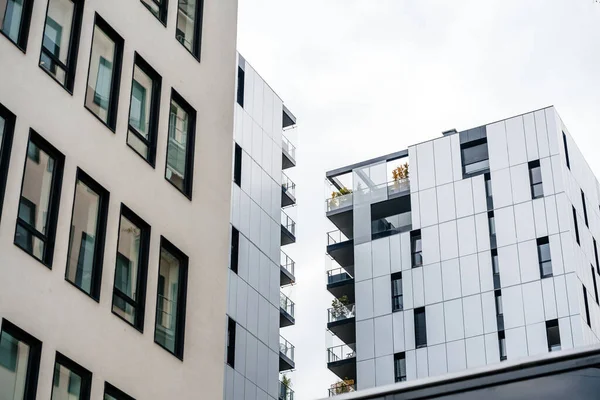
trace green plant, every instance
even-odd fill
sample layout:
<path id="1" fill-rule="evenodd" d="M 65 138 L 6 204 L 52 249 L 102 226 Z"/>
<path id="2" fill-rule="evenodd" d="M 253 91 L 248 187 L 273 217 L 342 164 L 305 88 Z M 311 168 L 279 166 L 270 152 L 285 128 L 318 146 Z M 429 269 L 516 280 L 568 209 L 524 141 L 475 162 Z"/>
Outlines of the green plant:
<path id="1" fill-rule="evenodd" d="M 337 197 L 339 197 L 352 193 L 352 190 L 345 187 L 343 187 L 336 191 L 332 192 L 331 198 L 333 199 Z"/>
<path id="2" fill-rule="evenodd" d="M 335 383 L 331 385 L 331 388 L 334 394 L 338 394 L 347 393 L 353 391 L 354 380 L 346 378 L 345 379 Z"/>
<path id="3" fill-rule="evenodd" d="M 285 374 L 284 374 L 281 381 L 283 385 L 285 385 L 287 388 L 291 388 L 292 384 L 291 378 L 290 378 Z"/>
<path id="4" fill-rule="evenodd" d="M 339 298 L 332 300 L 332 309 L 333 307 L 332 313 L 334 317 L 336 319 L 342 316 L 347 312 L 348 298 L 345 294 Z"/>
<path id="5" fill-rule="evenodd" d="M 409 176 L 409 165 L 410 164 L 407 163 L 400 165 L 393 170 L 392 173 L 393 178 L 394 182 L 397 182 L 403 179 L 407 179 Z"/>

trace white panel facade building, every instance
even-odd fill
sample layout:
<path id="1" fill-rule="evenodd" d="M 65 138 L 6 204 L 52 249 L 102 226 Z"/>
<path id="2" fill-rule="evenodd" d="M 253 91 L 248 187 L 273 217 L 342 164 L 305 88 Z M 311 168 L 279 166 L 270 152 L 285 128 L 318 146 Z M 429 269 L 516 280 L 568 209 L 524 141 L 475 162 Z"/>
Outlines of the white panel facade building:
<path id="1" fill-rule="evenodd" d="M 328 327 L 335 342 L 328 350 L 328 367 L 342 380 L 330 389 L 330 395 L 426 377 L 599 342 L 600 334 L 600 313 L 597 284 L 599 269 L 597 242 L 600 238 L 600 185 L 553 106 L 465 131 L 447 131 L 442 137 L 411 146 L 406 150 L 327 172 L 334 194 L 327 201 L 327 217 L 338 229 L 329 233 L 327 251 L 334 265 L 327 273 L 327 288 L 337 300 L 329 311 Z M 408 177 L 400 167 L 408 162 Z"/>

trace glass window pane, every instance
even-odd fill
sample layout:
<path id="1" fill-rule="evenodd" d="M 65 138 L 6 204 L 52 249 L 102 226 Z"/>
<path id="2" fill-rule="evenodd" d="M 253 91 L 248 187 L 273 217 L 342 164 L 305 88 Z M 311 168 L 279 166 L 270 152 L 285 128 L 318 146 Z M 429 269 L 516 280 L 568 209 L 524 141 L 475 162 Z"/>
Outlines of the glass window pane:
<path id="1" fill-rule="evenodd" d="M 3 141 L 5 124 L 5 120 L 4 118 L 0 116 L 0 152 L 2 151 L 3 145 Z"/>
<path id="2" fill-rule="evenodd" d="M 148 139 L 149 126 L 150 122 L 150 109 L 152 94 L 153 83 L 152 79 L 137 66 L 135 66 L 131 97 L 129 124 L 134 128 L 146 139 Z"/>
<path id="3" fill-rule="evenodd" d="M 167 155 L 167 177 L 175 186 L 184 192 L 184 184 L 186 169 L 187 143 L 189 116 L 187 112 L 180 106 L 176 102 L 172 100 L 169 121 L 169 133 Z"/>
<path id="4" fill-rule="evenodd" d="M 194 36 L 196 13 L 196 0 L 179 0 L 178 14 L 176 34 L 177 38 L 189 51 L 194 52 L 194 46 L 195 48 L 194 40 L 195 40 Z"/>
<path id="5" fill-rule="evenodd" d="M 0 16 L 2 17 L 0 20 L 0 30 L 10 38 L 14 43 L 18 42 L 20 28 L 22 21 L 22 17 L 24 4 L 24 0 L 7 0 L 3 1 L 0 1 Z"/>
<path id="6" fill-rule="evenodd" d="M 546 244 L 542 244 L 538 246 L 540 261 L 544 262 L 545 261 L 549 261 L 551 258 L 549 245 L 547 242 Z"/>
<path id="7" fill-rule="evenodd" d="M 147 145 L 133 133 L 132 134 L 131 129 L 128 133 L 127 141 L 130 146 L 138 153 L 146 159 L 150 158 L 149 157 L 149 149 Z"/>
<path id="8" fill-rule="evenodd" d="M 487 143 L 484 143 L 471 147 L 463 149 L 462 153 L 463 157 L 463 161 L 464 165 L 467 165 L 479 162 L 488 159 L 488 150 Z"/>
<path id="9" fill-rule="evenodd" d="M 82 377 L 70 370 L 66 367 L 57 363 L 55 365 L 53 389 L 51 400 L 76 400 L 80 399 L 82 388 Z"/>
<path id="10" fill-rule="evenodd" d="M 175 353 L 176 338 L 177 334 L 178 310 L 178 305 L 180 265 L 180 261 L 174 256 L 162 247 L 159 269 L 156 322 L 155 340 L 171 352 Z"/>
<path id="11" fill-rule="evenodd" d="M 150 10 L 156 17 L 160 19 L 161 18 L 160 13 L 160 5 L 158 5 L 162 3 L 162 0 L 140 0 L 146 5 L 147 5 Z"/>
<path id="12" fill-rule="evenodd" d="M 122 216 L 120 224 L 119 240 L 118 244 L 117 263 L 115 282 L 115 287 L 130 298 L 136 300 L 136 295 L 140 255 L 140 249 L 141 229 L 126 218 Z"/>
<path id="13" fill-rule="evenodd" d="M 117 400 L 116 398 L 108 394 L 104 394 L 104 400 Z"/>
<path id="14" fill-rule="evenodd" d="M 91 189 L 84 183 L 78 180 L 76 187 L 72 221 L 71 234 L 69 248 L 69 257 L 67 261 L 67 269 L 66 273 L 67 279 L 79 287 L 87 293 L 91 295 L 95 254 L 97 228 L 100 202 L 100 195 Z"/>
<path id="15" fill-rule="evenodd" d="M 86 106 L 100 118 L 103 122 L 108 123 L 108 112 L 111 101 L 111 91 L 113 75 L 113 64 L 115 60 L 116 45 L 112 39 L 99 27 L 95 25 L 94 30 L 87 91 L 86 96 Z"/>
<path id="16" fill-rule="evenodd" d="M 533 198 L 536 198 L 543 197 L 543 187 L 541 183 L 539 183 L 532 186 L 532 190 Z"/>
<path id="17" fill-rule="evenodd" d="M 0 399 L 20 399 L 24 398 L 25 391 L 27 380 L 27 373 L 30 349 L 28 345 L 20 341 L 4 331 L 0 335 L 0 383 Z"/>
<path id="18" fill-rule="evenodd" d="M 50 0 L 48 7 L 48 11 L 44 33 L 43 42 L 43 47 L 66 65 L 69 52 L 70 41 L 74 9 L 74 4 L 72 0 Z"/>

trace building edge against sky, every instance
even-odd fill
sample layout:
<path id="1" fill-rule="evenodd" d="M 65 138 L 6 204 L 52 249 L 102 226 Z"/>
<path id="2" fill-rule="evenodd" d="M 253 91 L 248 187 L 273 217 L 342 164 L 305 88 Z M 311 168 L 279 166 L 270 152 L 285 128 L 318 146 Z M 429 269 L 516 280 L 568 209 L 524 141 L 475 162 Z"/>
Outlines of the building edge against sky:
<path id="1" fill-rule="evenodd" d="M 327 366 L 340 380 L 328 390 L 332 395 L 463 370 L 508 360 L 597 343 L 600 336 L 600 315 L 597 282 L 600 270 L 596 240 L 600 235 L 600 186 L 553 106 L 461 132 L 447 131 L 443 136 L 392 154 L 330 171 L 326 175 L 333 194 L 326 202 L 326 214 L 335 229 L 328 233 L 327 252 L 333 265 L 327 272 L 327 289 L 335 299 L 328 311 L 327 329 L 333 336 L 327 352 Z M 408 173 L 401 167 L 408 162 Z"/>
<path id="2" fill-rule="evenodd" d="M 208 0 L 191 2 L 116 1 L 87 1 L 27 0 L 0 6 L 0 170 L 0 317 L 1 323 L 0 350 L 9 355 L 0 362 L 0 391 L 11 391 L 7 396 L 50 399 L 51 393 L 83 399 L 178 398 L 219 398 L 223 396 L 227 300 L 230 230 L 231 165 L 236 62 L 237 1 Z"/>

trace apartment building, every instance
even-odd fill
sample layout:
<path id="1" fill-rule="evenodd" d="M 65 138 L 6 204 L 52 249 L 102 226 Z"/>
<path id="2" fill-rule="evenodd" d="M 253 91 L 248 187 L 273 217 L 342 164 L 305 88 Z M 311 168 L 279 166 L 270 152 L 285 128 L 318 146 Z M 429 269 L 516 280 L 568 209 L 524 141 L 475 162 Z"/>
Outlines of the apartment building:
<path id="1" fill-rule="evenodd" d="M 166 399 L 221 398 L 223 393 L 227 298 L 230 233 L 232 158 L 236 54 L 237 0 L 134 0 L 0 0 L 0 399 Z"/>
<path id="2" fill-rule="evenodd" d="M 296 164 L 296 150 L 290 139 L 297 137 L 296 118 L 277 95 L 244 58 L 240 55 L 238 59 L 234 133 L 233 138 L 233 165 L 230 266 L 228 273 L 227 338 L 227 352 L 225 360 L 225 380 L 224 399 L 229 400 L 294 400 L 294 392 L 285 378 L 287 372 L 295 369 L 294 347 L 279 330 L 295 324 L 295 305 L 290 296 L 290 286 L 295 283 L 295 263 L 282 249 L 296 242 L 296 224 L 294 220 L 294 208 L 296 204 L 295 185 L 287 174 Z"/>
<path id="3" fill-rule="evenodd" d="M 327 289 L 334 297 L 326 325 L 333 338 L 327 353 L 328 368 L 340 378 L 328 389 L 331 395 L 434 376 L 595 343 L 600 339 L 600 312 L 597 282 L 600 271 L 597 242 L 600 238 L 600 185 L 553 106 L 464 131 L 447 131 L 440 137 L 388 155 L 330 171 L 325 174 L 333 195 L 326 202 L 326 216 L 336 229 L 328 233 L 327 252 L 333 265 L 327 272 Z"/>

